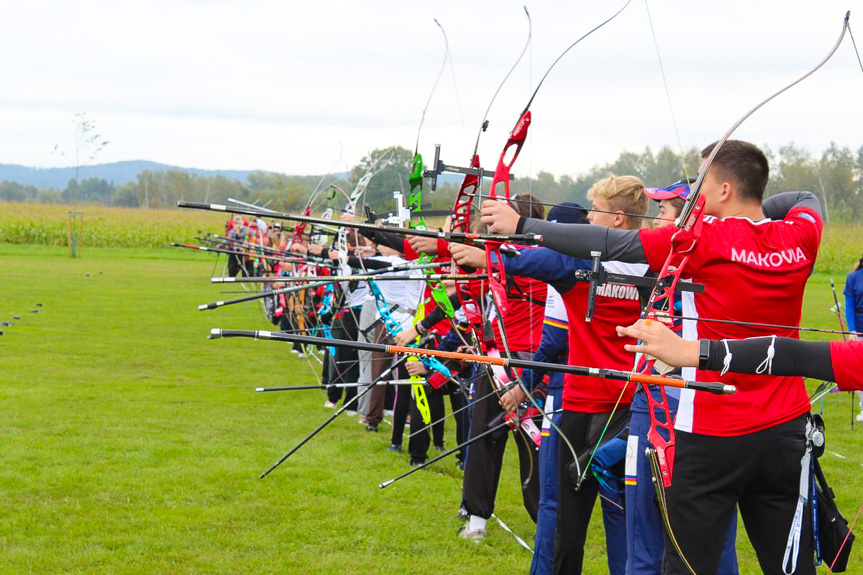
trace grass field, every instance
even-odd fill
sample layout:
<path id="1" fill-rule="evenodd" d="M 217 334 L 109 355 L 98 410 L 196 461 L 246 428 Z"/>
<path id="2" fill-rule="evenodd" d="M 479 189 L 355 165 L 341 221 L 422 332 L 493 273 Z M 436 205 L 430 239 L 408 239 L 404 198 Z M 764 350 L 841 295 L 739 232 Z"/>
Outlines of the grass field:
<path id="1" fill-rule="evenodd" d="M 67 260 L 64 248 L 0 244 L 0 320 L 15 323 L 0 338 L 0 386 L 2 461 L 0 468 L 0 572 L 5 573 L 487 573 L 525 573 L 531 557 L 493 522 L 487 540 L 477 545 L 457 539 L 455 515 L 460 501 L 460 477 L 451 461 L 379 491 L 377 484 L 407 469 L 407 457 L 386 453 L 388 430 L 368 435 L 352 418 L 342 417 L 264 481 L 256 476 L 328 416 L 321 391 L 255 394 L 255 385 L 317 383 L 316 375 L 283 344 L 245 340 L 206 340 L 211 327 L 267 329 L 258 306 L 249 304 L 200 313 L 195 305 L 221 298 L 208 280 L 214 261 L 202 254 L 165 249 L 86 249 L 83 259 Z M 863 501 L 863 425 L 850 429 L 851 399 L 843 394 L 828 397 L 824 406 L 828 427 L 828 452 L 822 460 L 846 516 L 852 518 Z M 516 533 L 530 539 L 533 526 L 521 506 L 514 449 L 508 452 L 496 512 Z M 804 324 L 835 328 L 827 275 L 816 275 L 809 284 Z M 606 573 L 601 522 L 596 514 L 589 536 L 586 573 Z M 742 530 L 738 547 L 742 573 L 757 573 L 757 565 Z M 863 560 L 857 548 L 851 562 Z"/>

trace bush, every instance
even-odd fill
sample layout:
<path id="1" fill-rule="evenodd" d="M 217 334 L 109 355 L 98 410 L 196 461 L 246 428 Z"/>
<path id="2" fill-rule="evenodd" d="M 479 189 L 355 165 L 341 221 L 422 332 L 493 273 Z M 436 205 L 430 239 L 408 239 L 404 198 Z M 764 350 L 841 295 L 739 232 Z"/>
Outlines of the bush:
<path id="1" fill-rule="evenodd" d="M 62 202 L 62 198 L 61 194 L 58 190 L 51 188 L 46 188 L 39 190 L 36 199 L 40 203 L 49 203 L 54 204 Z"/>

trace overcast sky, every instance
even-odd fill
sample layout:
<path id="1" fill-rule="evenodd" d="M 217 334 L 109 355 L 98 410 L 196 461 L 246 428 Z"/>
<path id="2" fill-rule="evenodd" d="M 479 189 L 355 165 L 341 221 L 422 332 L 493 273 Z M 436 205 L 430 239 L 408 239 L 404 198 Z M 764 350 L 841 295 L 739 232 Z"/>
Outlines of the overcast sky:
<path id="1" fill-rule="evenodd" d="M 413 149 L 422 110 L 443 58 L 443 37 L 433 19 L 438 18 L 448 35 L 453 67 L 446 69 L 430 105 L 420 140 L 420 151 L 430 158 L 438 142 L 445 162 L 464 165 L 470 158 L 480 121 L 491 96 L 526 41 L 528 24 L 520 1 L 502 0 L 417 2 L 391 1 L 153 1 L 138 3 L 84 0 L 76 2 L 7 0 L 0 5 L 0 78 L 0 162 L 45 167 L 70 165 L 52 152 L 55 144 L 72 151 L 74 113 L 86 112 L 110 144 L 98 157 L 97 163 L 141 159 L 207 169 L 263 169 L 295 174 L 317 174 L 354 165 L 370 150 L 396 144 Z M 531 137 L 514 171 L 518 176 L 545 170 L 557 174 L 575 174 L 616 158 L 620 151 L 677 144 L 647 13 L 649 6 L 683 147 L 700 147 L 718 138 L 748 109 L 819 62 L 837 40 L 846 9 L 863 47 L 863 1 L 752 1 L 633 0 L 626 11 L 567 54 L 548 77 L 532 107 Z M 856 150 L 863 144 L 863 75 L 848 36 L 838 52 L 818 73 L 762 109 L 739 129 L 738 137 L 776 148 L 792 141 L 817 154 L 833 141 Z M 479 151 L 484 164 L 492 167 L 539 77 L 565 47 L 621 7 L 622 0 L 542 1 L 528 2 L 534 28 L 531 48 L 496 100 Z"/>

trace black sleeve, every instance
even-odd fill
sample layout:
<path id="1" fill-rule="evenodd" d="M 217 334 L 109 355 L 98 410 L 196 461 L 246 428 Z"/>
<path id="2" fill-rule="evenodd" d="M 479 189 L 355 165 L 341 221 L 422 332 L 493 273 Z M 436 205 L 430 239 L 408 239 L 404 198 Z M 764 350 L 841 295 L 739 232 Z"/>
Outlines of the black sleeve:
<path id="1" fill-rule="evenodd" d="M 386 246 L 403 254 L 404 252 L 404 237 L 400 235 L 379 230 L 359 230 L 359 233 L 376 244 Z"/>
<path id="2" fill-rule="evenodd" d="M 542 245 L 563 254 L 586 259 L 591 258 L 591 251 L 601 251 L 602 259 L 633 263 L 648 263 L 637 230 L 621 230 L 591 225 L 555 223 L 537 219 L 520 217 L 516 233 L 535 233 L 543 236 Z"/>
<path id="3" fill-rule="evenodd" d="M 355 256 L 348 256 L 347 264 L 352 268 L 359 269 L 373 269 L 371 270 L 382 269 L 392 267 L 391 263 L 383 261 L 364 258 L 359 258 Z"/>
<path id="4" fill-rule="evenodd" d="M 831 360 L 829 342 L 812 342 L 783 337 L 775 337 L 774 352 L 769 371 L 771 375 L 788 376 L 800 376 L 827 381 L 836 381 Z M 722 371 L 729 350 L 731 354 L 729 371 L 748 374 L 756 374 L 759 368 L 764 375 L 768 373 L 766 361 L 768 357 L 768 350 L 774 338 L 769 336 L 739 340 L 728 340 L 728 350 L 722 340 L 709 341 L 709 357 L 705 368 L 715 371 Z"/>
<path id="5" fill-rule="evenodd" d="M 447 317 L 441 306 L 438 306 L 433 310 L 422 320 L 417 323 L 422 323 L 422 327 L 427 330 Z M 461 302 L 455 293 L 448 297 L 455 311 L 461 307 Z"/>
<path id="6" fill-rule="evenodd" d="M 822 219 L 823 216 L 820 202 L 813 192 L 785 192 L 767 198 L 762 204 L 762 208 L 766 217 L 775 220 L 784 220 L 790 210 L 797 207 L 806 207 L 816 211 Z"/>

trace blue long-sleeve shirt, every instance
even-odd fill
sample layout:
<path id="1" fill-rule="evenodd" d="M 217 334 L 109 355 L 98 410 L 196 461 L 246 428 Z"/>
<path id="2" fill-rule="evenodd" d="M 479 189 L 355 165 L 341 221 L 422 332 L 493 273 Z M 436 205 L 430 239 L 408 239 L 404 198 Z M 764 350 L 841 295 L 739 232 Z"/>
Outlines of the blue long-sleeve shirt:
<path id="1" fill-rule="evenodd" d="M 863 269 L 849 273 L 847 277 L 845 286 L 843 292 L 845 296 L 846 306 L 846 319 L 849 331 L 860 331 L 863 327 Z"/>

